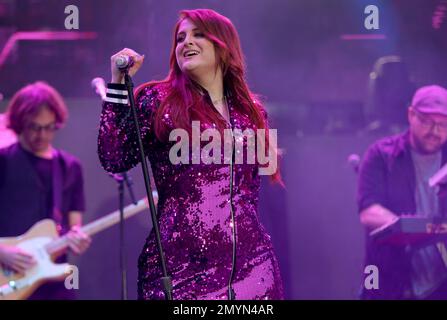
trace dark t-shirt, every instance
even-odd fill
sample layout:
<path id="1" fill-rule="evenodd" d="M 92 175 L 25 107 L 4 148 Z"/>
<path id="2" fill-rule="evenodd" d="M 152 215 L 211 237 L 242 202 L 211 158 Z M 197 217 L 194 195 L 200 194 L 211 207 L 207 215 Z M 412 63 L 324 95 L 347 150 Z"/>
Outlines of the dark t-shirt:
<path id="1" fill-rule="evenodd" d="M 29 152 L 25 151 L 32 165 L 35 170 L 42 185 L 45 199 L 44 210 L 41 211 L 42 215 L 38 218 L 40 220 L 48 218 L 52 218 L 53 198 L 53 159 L 46 159 L 36 156 Z"/>
<path id="2" fill-rule="evenodd" d="M 60 191 L 61 197 L 60 210 L 62 214 L 64 229 L 68 230 L 68 212 L 73 211 L 85 212 L 85 204 L 83 184 L 82 168 L 78 160 L 66 152 L 58 151 L 57 156 L 50 160 L 38 158 L 25 150 L 17 143 L 4 149 L 0 149 L 0 237 L 17 236 L 24 233 L 33 225 L 40 220 L 53 217 L 53 178 L 55 161 L 59 161 L 62 190 Z"/>
<path id="3" fill-rule="evenodd" d="M 59 193 L 61 218 L 60 220 L 62 227 L 61 232 L 68 230 L 68 212 L 73 211 L 85 211 L 82 168 L 78 160 L 71 155 L 61 150 L 54 153 L 53 159 L 42 159 L 23 149 L 17 142 L 16 144 L 0 150 L 0 237 L 14 237 L 24 233 L 37 222 L 46 218 L 53 218 L 54 194 L 54 175 L 60 177 L 58 181 L 61 186 Z M 29 299 L 75 299 L 75 292 L 71 290 L 66 290 L 62 281 L 54 283 L 48 283 L 40 287 Z M 68 258 L 64 255 L 58 258 L 57 263 L 65 262 Z"/>

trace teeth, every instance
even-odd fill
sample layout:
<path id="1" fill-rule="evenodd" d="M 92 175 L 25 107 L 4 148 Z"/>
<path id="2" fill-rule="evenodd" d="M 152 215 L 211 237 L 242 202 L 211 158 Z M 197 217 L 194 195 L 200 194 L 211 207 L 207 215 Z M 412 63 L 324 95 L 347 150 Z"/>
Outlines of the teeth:
<path id="1" fill-rule="evenodd" d="M 199 52 L 195 50 L 190 50 L 192 51 L 186 51 L 184 54 L 185 57 L 188 56 L 196 55 L 200 53 Z"/>

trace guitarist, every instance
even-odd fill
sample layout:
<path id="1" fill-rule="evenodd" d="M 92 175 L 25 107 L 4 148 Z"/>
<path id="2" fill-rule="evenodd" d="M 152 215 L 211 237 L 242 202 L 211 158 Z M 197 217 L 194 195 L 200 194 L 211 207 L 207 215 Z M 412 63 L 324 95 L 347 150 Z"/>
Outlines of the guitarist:
<path id="1" fill-rule="evenodd" d="M 66 123 L 68 112 L 61 95 L 51 86 L 43 82 L 35 82 L 19 90 L 12 98 L 7 108 L 7 126 L 17 134 L 18 142 L 0 150 L 0 237 L 15 237 L 24 233 L 37 222 L 43 219 L 50 218 L 55 220 L 60 235 L 67 233 L 71 252 L 81 255 L 91 244 L 91 238 L 79 230 L 82 224 L 82 213 L 85 209 L 82 168 L 78 160 L 66 152 L 53 148 L 52 144 L 56 131 Z M 16 247 L 0 245 L 0 263 L 13 271 L 22 272 L 32 267 L 36 262 L 31 255 Z M 74 291 L 65 289 L 63 281 L 44 284 L 29 298 L 34 299 L 75 299 Z M 57 262 L 65 262 L 67 258 L 64 254 Z"/>
<path id="2" fill-rule="evenodd" d="M 424 217 L 447 217 L 447 202 L 446 193 L 429 187 L 428 181 L 447 161 L 447 89 L 433 85 L 420 88 L 414 95 L 411 105 L 408 109 L 409 130 L 400 134 L 382 139 L 374 143 L 367 151 L 360 169 L 359 176 L 358 203 L 361 223 L 370 230 L 392 223 L 402 214 Z M 362 299 L 447 299 L 447 253 L 444 244 L 422 244 L 417 247 L 400 247 L 375 243 L 368 238 L 366 249 L 366 265 L 374 265 L 378 267 L 379 275 L 379 288 L 363 289 Z"/>

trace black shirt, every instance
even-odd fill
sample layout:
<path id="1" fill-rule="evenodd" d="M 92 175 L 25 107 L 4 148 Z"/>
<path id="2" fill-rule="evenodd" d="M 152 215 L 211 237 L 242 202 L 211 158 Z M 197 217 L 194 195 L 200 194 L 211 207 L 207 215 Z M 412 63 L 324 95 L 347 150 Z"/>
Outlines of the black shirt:
<path id="1" fill-rule="evenodd" d="M 42 214 L 39 218 L 39 220 L 47 218 L 52 218 L 53 202 L 53 159 L 47 159 L 36 156 L 28 151 L 24 150 L 36 172 L 43 188 L 42 190 L 44 193 L 45 201 L 44 210 L 41 211 Z"/>
<path id="2" fill-rule="evenodd" d="M 370 146 L 366 152 L 359 172 L 358 197 L 358 207 L 360 212 L 374 204 L 379 204 L 390 210 L 397 215 L 416 215 L 417 207 L 415 196 L 416 184 L 416 177 L 409 139 L 409 131 L 397 135 L 380 139 Z M 416 268 L 415 259 L 418 257 L 412 247 L 385 245 L 379 245 L 367 236 L 366 245 L 366 254 L 365 265 L 375 265 L 379 268 L 380 278 L 378 290 L 363 290 L 362 295 L 363 299 L 407 299 L 418 294 L 418 298 L 423 298 L 425 293 L 412 291 L 422 286 L 418 282 L 428 283 L 432 282 L 419 280 L 428 277 L 430 268 Z M 438 194 L 438 207 L 442 216 L 447 216 L 447 195 L 444 191 Z M 442 152 L 442 163 L 447 163 L 447 147 L 443 147 Z M 445 266 L 441 270 L 443 278 L 447 276 Z M 438 264 L 443 264 L 440 256 L 438 253 Z M 432 281 L 436 285 L 436 281 Z"/>
<path id="3" fill-rule="evenodd" d="M 59 161 L 61 170 L 61 182 L 62 186 L 60 211 L 63 219 L 62 223 L 65 230 L 67 229 L 69 211 L 85 211 L 85 203 L 83 185 L 82 167 L 77 159 L 64 151 L 59 150 L 56 157 L 50 160 L 42 159 L 35 156 L 24 150 L 18 142 L 6 148 L 0 150 L 0 237 L 18 236 L 24 233 L 37 222 L 43 219 L 52 217 L 53 213 L 53 167 L 54 161 Z"/>

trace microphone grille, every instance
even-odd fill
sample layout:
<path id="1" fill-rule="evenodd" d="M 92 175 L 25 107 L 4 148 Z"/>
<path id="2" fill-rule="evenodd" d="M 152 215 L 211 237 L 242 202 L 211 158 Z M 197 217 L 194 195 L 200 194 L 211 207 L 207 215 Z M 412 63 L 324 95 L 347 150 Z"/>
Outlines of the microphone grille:
<path id="1" fill-rule="evenodd" d="M 361 160 L 359 155 L 357 154 L 350 154 L 348 157 L 348 163 L 353 164 L 359 164 Z"/>
<path id="2" fill-rule="evenodd" d="M 105 81 L 104 79 L 100 77 L 98 77 L 94 78 L 91 82 L 91 86 L 94 88 L 96 88 L 97 85 L 105 85 Z"/>
<path id="3" fill-rule="evenodd" d="M 122 68 L 127 66 L 128 65 L 128 61 L 129 61 L 128 57 L 124 56 L 118 56 L 116 60 L 116 64 L 118 68 Z"/>

